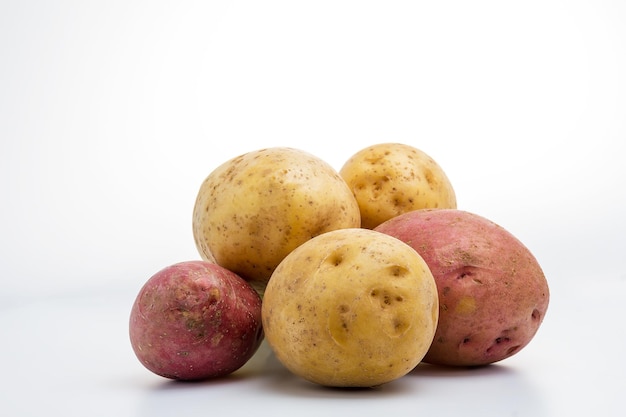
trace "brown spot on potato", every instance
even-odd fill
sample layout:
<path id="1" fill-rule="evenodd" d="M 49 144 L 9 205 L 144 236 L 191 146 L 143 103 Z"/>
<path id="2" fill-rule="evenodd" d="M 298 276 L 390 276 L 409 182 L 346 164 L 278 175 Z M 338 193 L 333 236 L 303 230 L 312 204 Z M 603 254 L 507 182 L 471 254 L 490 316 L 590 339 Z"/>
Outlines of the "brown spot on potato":
<path id="1" fill-rule="evenodd" d="M 393 328 L 396 334 L 402 334 L 408 326 L 408 324 L 403 320 L 396 318 L 394 318 L 393 323 Z"/>
<path id="2" fill-rule="evenodd" d="M 503 331 L 503 334 L 495 339 L 491 346 L 486 349 L 486 354 L 489 355 L 493 353 L 496 349 L 500 352 L 502 352 L 504 346 L 510 344 L 513 340 L 509 337 L 505 335 L 510 332 L 511 328 Z M 513 354 L 521 348 L 521 345 L 517 344 L 507 348 L 504 352 L 504 356 L 509 356 Z M 502 356 L 502 353 L 498 354 Z"/>
<path id="3" fill-rule="evenodd" d="M 403 302 L 404 300 L 402 296 L 398 295 L 394 295 L 388 291 L 384 290 L 376 289 L 370 290 L 370 296 L 377 301 L 382 309 L 385 309 L 390 307 L 395 303 Z"/>
<path id="4" fill-rule="evenodd" d="M 394 265 L 387 268 L 391 276 L 396 277 L 401 277 L 405 276 L 411 272 L 407 270 L 407 268 L 398 265 Z"/>
<path id="5" fill-rule="evenodd" d="M 327 259 L 327 261 L 331 264 L 335 266 L 339 266 L 342 262 L 344 258 L 343 253 L 336 251 L 331 254 Z"/>
<path id="6" fill-rule="evenodd" d="M 209 290 L 208 297 L 208 302 L 212 304 L 218 302 L 221 298 L 221 294 L 219 290 L 219 289 L 214 287 Z"/>
<path id="7" fill-rule="evenodd" d="M 534 321 L 539 321 L 541 318 L 541 313 L 538 309 L 534 309 L 531 314 L 531 319 Z"/>
<path id="8" fill-rule="evenodd" d="M 511 355 L 517 351 L 520 347 L 520 345 L 515 345 L 517 346 L 513 346 L 507 350 L 506 354 L 509 355 Z"/>
<path id="9" fill-rule="evenodd" d="M 424 177 L 427 183 L 432 186 L 432 185 L 436 183 L 434 174 L 433 173 L 430 169 L 426 169 L 425 167 L 424 172 Z"/>
<path id="10" fill-rule="evenodd" d="M 458 279 L 463 279 L 471 275 L 471 273 L 467 271 L 462 271 L 457 278 Z"/>

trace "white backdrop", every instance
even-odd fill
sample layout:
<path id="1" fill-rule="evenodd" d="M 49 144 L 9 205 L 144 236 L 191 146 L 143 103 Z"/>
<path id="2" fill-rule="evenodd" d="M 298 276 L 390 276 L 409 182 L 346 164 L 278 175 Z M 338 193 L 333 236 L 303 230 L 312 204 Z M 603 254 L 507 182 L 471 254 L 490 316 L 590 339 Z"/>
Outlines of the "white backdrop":
<path id="1" fill-rule="evenodd" d="M 127 335 L 128 311 L 139 288 L 155 271 L 175 262 L 198 258 L 191 231 L 191 212 L 200 183 L 219 163 L 245 152 L 271 146 L 290 146 L 314 153 L 338 169 L 355 151 L 378 142 L 404 142 L 425 151 L 443 167 L 456 189 L 459 207 L 496 221 L 521 239 L 542 263 L 551 287 L 551 305 L 542 328 L 531 345 L 506 363 L 475 374 L 427 372 L 373 395 L 359 415 L 420 406 L 423 414 L 553 416 L 577 413 L 609 415 L 622 408 L 625 337 L 622 321 L 626 276 L 622 262 L 625 246 L 626 32 L 626 2 L 619 0 L 277 1 L 2 0 L 0 4 L 0 323 L 3 336 L 0 355 L 5 361 L 1 406 L 12 415 L 166 415 L 169 406 L 180 413 L 204 415 L 211 401 L 249 399 L 238 411 L 250 416 L 244 407 L 322 414 L 323 406 L 355 408 L 347 393 L 315 391 L 284 373 L 264 349 L 246 372 L 263 376 L 234 384 L 187 387 L 166 384 L 140 366 L 131 353 Z"/>
<path id="2" fill-rule="evenodd" d="M 418 147 L 437 159 L 454 183 L 460 207 L 496 221 L 524 240 L 552 275 L 564 271 L 623 273 L 616 263 L 623 249 L 625 197 L 624 143 L 626 128 L 626 3 L 617 1 L 453 1 L 431 2 L 399 1 L 168 1 L 26 1 L 4 1 L 0 6 L 0 196 L 0 240 L 3 293 L 63 291 L 78 287 L 138 283 L 168 263 L 198 257 L 192 241 L 190 213 L 200 183 L 216 165 L 240 153 L 267 146 L 291 146 L 313 152 L 338 169 L 351 154 L 374 142 L 399 141 Z"/>

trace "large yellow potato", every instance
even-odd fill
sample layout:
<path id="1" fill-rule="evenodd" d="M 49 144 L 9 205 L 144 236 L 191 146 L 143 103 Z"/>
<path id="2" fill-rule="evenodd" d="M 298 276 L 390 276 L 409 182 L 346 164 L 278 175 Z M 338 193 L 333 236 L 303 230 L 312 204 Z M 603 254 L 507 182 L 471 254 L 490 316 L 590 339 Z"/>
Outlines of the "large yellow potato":
<path id="1" fill-rule="evenodd" d="M 355 198 L 339 174 L 328 164 L 319 158 L 301 150 L 283 147 L 275 147 L 248 152 L 227 161 L 210 173 L 200 187 L 193 211 L 193 233 L 195 242 L 202 259 L 213 261 L 243 277 L 261 292 L 276 266 L 292 250 L 313 237 L 325 232 L 342 228 L 358 227 L 360 223 L 360 212 Z"/>
<path id="2" fill-rule="evenodd" d="M 267 286 L 262 307 L 262 320 L 266 338 L 278 359 L 292 372 L 312 382 L 327 386 L 346 387 L 369 387 L 383 384 L 404 376 L 419 363 L 432 343 L 438 320 L 438 299 L 435 281 L 425 262 L 418 253 L 406 244 L 392 237 L 372 230 L 357 228 L 332 231 L 313 238 L 290 253 L 275 270 Z"/>
<path id="3" fill-rule="evenodd" d="M 391 218 L 409 211 L 426 208 L 457 208 L 456 196 L 451 183 L 443 169 L 426 153 L 409 145 L 398 143 L 380 143 L 360 150 L 347 160 L 339 172 L 355 195 L 360 208 L 362 227 L 370 229 Z"/>

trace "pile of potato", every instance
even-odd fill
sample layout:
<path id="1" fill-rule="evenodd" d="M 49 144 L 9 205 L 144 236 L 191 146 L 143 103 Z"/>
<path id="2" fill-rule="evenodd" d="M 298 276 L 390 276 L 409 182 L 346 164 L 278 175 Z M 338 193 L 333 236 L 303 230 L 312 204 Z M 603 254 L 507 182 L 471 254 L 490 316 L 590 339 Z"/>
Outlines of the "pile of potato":
<path id="1" fill-rule="evenodd" d="M 500 361 L 519 352 L 535 335 L 545 315 L 550 300 L 547 281 L 534 255 L 512 234 L 484 217 L 458 209 L 454 189 L 442 168 L 424 152 L 404 143 L 379 143 L 356 152 L 338 171 L 316 156 L 297 149 L 281 147 L 254 150 L 231 159 L 214 169 L 200 186 L 193 212 L 193 237 L 202 260 L 184 262 L 166 267 L 147 280 L 131 309 L 130 330 L 131 347 L 144 367 L 157 374 L 171 379 L 194 380 L 226 375 L 242 367 L 253 355 L 264 338 L 283 365 L 299 377 L 324 386 L 347 387 L 369 387 L 383 384 L 404 376 L 422 362 L 448 366 L 480 366 Z"/>

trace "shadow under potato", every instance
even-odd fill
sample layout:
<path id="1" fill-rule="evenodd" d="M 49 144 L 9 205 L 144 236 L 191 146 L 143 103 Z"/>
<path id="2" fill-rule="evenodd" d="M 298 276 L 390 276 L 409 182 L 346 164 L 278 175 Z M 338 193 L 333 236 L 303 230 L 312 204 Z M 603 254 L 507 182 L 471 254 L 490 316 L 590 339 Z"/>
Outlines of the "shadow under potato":
<path id="1" fill-rule="evenodd" d="M 490 364 L 474 366 L 450 366 L 429 364 L 424 362 L 422 362 L 407 375 L 415 376 L 442 377 L 470 377 L 496 375 L 504 375 L 513 371 L 509 368 L 500 364 Z"/>

